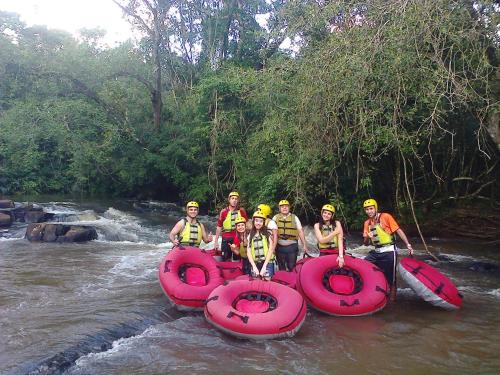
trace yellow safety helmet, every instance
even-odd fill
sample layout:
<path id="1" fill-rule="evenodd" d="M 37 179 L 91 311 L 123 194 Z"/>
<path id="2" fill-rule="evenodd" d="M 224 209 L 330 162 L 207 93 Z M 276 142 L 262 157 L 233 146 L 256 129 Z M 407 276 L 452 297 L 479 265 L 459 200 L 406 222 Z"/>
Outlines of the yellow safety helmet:
<path id="1" fill-rule="evenodd" d="M 326 210 L 326 211 L 330 211 L 331 213 L 335 213 L 335 207 L 333 205 L 329 204 L 324 204 L 321 210 L 321 211 Z"/>
<path id="2" fill-rule="evenodd" d="M 363 208 L 368 208 L 366 207 L 374 206 L 376 210 L 378 210 L 378 206 L 377 202 L 373 199 L 370 198 L 370 199 L 365 200 L 363 204 Z"/>
<path id="3" fill-rule="evenodd" d="M 199 208 L 199 204 L 195 201 L 191 201 L 186 204 L 186 208 L 193 207 Z"/>
<path id="4" fill-rule="evenodd" d="M 261 211 L 257 211 L 253 213 L 252 219 L 258 218 L 262 218 L 265 222 L 266 217 L 264 215 Z"/>
<path id="5" fill-rule="evenodd" d="M 242 216 L 238 215 L 235 220 L 235 225 L 242 223 L 246 223 L 246 219 Z"/>
<path id="6" fill-rule="evenodd" d="M 270 206 L 266 204 L 260 204 L 257 206 L 257 210 L 262 212 L 266 218 L 270 215 L 272 211 Z"/>
<path id="7" fill-rule="evenodd" d="M 280 200 L 279 204 L 278 204 L 279 206 L 286 205 L 290 205 L 289 201 L 284 199 L 285 200 Z"/>
<path id="8" fill-rule="evenodd" d="M 233 191 L 229 193 L 228 198 L 228 199 L 232 196 L 234 196 L 239 197 L 239 193 L 235 191 Z"/>

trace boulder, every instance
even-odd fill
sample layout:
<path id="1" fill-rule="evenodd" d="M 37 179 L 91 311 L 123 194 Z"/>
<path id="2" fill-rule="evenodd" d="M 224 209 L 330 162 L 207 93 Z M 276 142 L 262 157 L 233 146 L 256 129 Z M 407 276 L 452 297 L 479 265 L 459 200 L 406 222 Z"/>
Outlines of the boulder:
<path id="1" fill-rule="evenodd" d="M 0 212 L 0 227 L 7 227 L 11 225 L 12 223 L 12 216 L 7 213 Z"/>
<path id="2" fill-rule="evenodd" d="M 92 226 L 81 226 L 73 225 L 38 223 L 30 223 L 27 228 L 25 237 L 30 241 L 55 242 L 63 243 L 64 242 L 83 242 L 97 239 L 97 231 Z"/>
<path id="3" fill-rule="evenodd" d="M 0 200 L 0 208 L 14 208 L 14 204 L 13 201 L 9 200 Z"/>
<path id="4" fill-rule="evenodd" d="M 472 265 L 468 268 L 471 270 L 477 272 L 495 272 L 499 270 L 498 266 L 492 263 L 480 261 L 476 261 L 472 263 Z"/>
<path id="5" fill-rule="evenodd" d="M 24 222 L 29 223 L 38 223 L 47 221 L 52 219 L 54 215 L 49 213 L 44 212 L 43 210 L 37 210 L 39 209 L 34 210 L 32 209 L 28 211 L 25 211 L 24 218 Z"/>
<path id="6" fill-rule="evenodd" d="M 46 242 L 55 242 L 57 239 L 58 235 L 64 235 L 63 231 L 64 227 L 56 224 L 45 224 L 44 226 L 43 237 L 43 241 Z"/>
<path id="7" fill-rule="evenodd" d="M 97 239 L 97 233 L 95 228 L 86 226 L 71 226 L 69 231 L 68 231 L 62 236 L 57 236 L 57 242 L 84 242 L 93 240 Z"/>
<path id="8" fill-rule="evenodd" d="M 42 241 L 45 227 L 45 224 L 41 224 L 33 223 L 27 226 L 25 237 L 26 238 L 30 241 Z"/>

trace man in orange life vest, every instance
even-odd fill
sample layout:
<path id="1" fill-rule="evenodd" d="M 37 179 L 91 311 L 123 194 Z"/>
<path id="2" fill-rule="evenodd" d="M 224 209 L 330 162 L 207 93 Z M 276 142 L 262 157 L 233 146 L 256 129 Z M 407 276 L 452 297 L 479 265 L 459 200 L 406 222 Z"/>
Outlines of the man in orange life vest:
<path id="1" fill-rule="evenodd" d="M 244 208 L 238 208 L 239 200 L 239 193 L 234 191 L 228 194 L 228 206 L 221 211 L 218 218 L 216 231 L 214 244 L 214 248 L 217 250 L 219 246 L 218 240 L 222 233 L 222 241 L 221 245 L 222 257 L 224 261 L 232 259 L 236 261 L 240 259 L 240 257 L 232 252 L 230 246 L 232 244 L 235 234 L 235 219 L 239 216 L 243 217 L 248 220 L 247 214 Z"/>
<path id="2" fill-rule="evenodd" d="M 395 301 L 397 289 L 396 280 L 397 250 L 395 244 L 395 232 L 402 239 L 409 251 L 409 255 L 413 255 L 413 249 L 407 237 L 396 221 L 390 214 L 378 212 L 378 203 L 373 199 L 368 199 L 364 201 L 363 206 L 368 218 L 364 223 L 363 234 L 365 245 L 370 243 L 375 246 L 375 250 L 371 250 L 365 259 L 373 263 L 382 270 L 391 288 L 391 300 Z"/>

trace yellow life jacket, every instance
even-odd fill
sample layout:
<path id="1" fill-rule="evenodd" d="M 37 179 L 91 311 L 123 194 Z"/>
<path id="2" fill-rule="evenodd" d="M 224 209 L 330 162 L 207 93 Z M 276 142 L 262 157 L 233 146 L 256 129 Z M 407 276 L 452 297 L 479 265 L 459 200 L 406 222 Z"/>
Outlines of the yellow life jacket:
<path id="1" fill-rule="evenodd" d="M 276 220 L 278 228 L 278 238 L 282 240 L 291 240 L 298 241 L 298 231 L 296 225 L 295 218 L 295 214 L 289 214 L 286 219 L 280 214 L 276 215 Z"/>
<path id="2" fill-rule="evenodd" d="M 333 249 L 338 248 L 338 235 L 335 235 L 330 242 L 326 243 L 322 243 L 318 242 L 318 248 L 321 249 Z M 320 230 L 322 235 L 322 236 L 326 237 L 327 236 L 334 231 L 333 225 L 329 224 L 331 225 L 322 225 Z"/>
<path id="3" fill-rule="evenodd" d="M 394 244 L 394 239 L 392 234 L 388 233 L 384 230 L 380 224 L 380 216 L 383 214 L 380 214 L 376 219 L 375 225 L 369 225 L 369 230 L 373 236 L 371 239 L 371 241 L 375 247 L 381 247 Z"/>
<path id="4" fill-rule="evenodd" d="M 228 210 L 226 217 L 223 222 L 222 231 L 223 232 L 231 232 L 235 230 L 235 220 L 239 213 L 240 215 L 240 210 L 238 209 L 232 211 Z"/>
<path id="5" fill-rule="evenodd" d="M 267 237 L 260 234 L 254 236 L 251 241 L 251 256 L 255 262 L 264 262 L 267 256 L 269 250 L 269 246 Z M 275 258 L 273 257 L 271 261 Z"/>
<path id="6" fill-rule="evenodd" d="M 192 224 L 186 219 L 182 219 L 185 221 L 185 225 L 182 231 L 179 236 L 180 238 L 180 244 L 188 246 L 197 246 L 197 247 L 201 244 L 202 238 L 202 231 L 201 224 L 196 221 L 196 224 Z"/>
<path id="7" fill-rule="evenodd" d="M 240 257 L 245 258 L 247 258 L 247 253 L 246 248 L 244 242 L 244 240 L 240 239 L 240 244 L 239 251 Z"/>

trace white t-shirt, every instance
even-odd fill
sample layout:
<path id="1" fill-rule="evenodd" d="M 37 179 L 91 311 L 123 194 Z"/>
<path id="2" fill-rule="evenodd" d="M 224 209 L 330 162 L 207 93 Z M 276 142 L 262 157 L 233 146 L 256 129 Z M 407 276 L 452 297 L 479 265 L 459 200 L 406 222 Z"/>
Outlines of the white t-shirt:
<path id="1" fill-rule="evenodd" d="M 267 225 L 267 229 L 271 231 L 273 230 L 277 230 L 278 228 L 277 224 L 274 220 L 270 219 Z"/>

